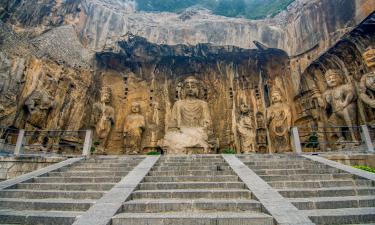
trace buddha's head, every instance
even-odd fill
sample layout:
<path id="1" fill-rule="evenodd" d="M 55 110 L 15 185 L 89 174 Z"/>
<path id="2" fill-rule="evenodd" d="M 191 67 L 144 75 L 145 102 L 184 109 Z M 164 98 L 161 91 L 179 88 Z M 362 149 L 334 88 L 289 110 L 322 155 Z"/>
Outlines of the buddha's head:
<path id="1" fill-rule="evenodd" d="M 189 77 L 187 77 L 184 81 L 183 86 L 186 96 L 190 98 L 198 98 L 199 96 L 199 82 L 195 77 L 191 76 Z"/>
<path id="2" fill-rule="evenodd" d="M 329 87 L 336 87 L 342 84 L 343 82 L 343 81 L 340 74 L 341 72 L 342 71 L 338 70 L 329 69 L 325 74 L 325 79 L 328 86 Z"/>
<path id="3" fill-rule="evenodd" d="M 139 103 L 137 102 L 133 102 L 131 106 L 131 109 L 132 113 L 140 113 L 141 108 Z"/>
<path id="4" fill-rule="evenodd" d="M 108 87 L 103 87 L 101 91 L 101 102 L 104 103 L 110 103 L 111 101 L 111 89 Z"/>
<path id="5" fill-rule="evenodd" d="M 367 48 L 365 52 L 363 54 L 363 58 L 365 61 L 368 67 L 371 68 L 375 67 L 375 48 L 371 46 L 372 47 Z"/>
<path id="6" fill-rule="evenodd" d="M 271 93 L 271 100 L 273 104 L 277 103 L 282 102 L 282 96 L 281 92 L 278 88 L 274 88 L 272 92 Z"/>
<path id="7" fill-rule="evenodd" d="M 245 115 L 249 114 L 250 110 L 249 106 L 246 104 L 241 104 L 240 106 L 240 110 L 241 114 Z"/>

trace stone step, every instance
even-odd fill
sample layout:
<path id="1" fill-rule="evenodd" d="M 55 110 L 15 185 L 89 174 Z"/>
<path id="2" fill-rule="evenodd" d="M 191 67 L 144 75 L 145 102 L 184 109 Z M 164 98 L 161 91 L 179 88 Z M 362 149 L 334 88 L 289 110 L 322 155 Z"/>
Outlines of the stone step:
<path id="1" fill-rule="evenodd" d="M 290 175 L 309 174 L 323 174 L 340 173 L 344 173 L 344 174 L 346 173 L 337 169 L 329 168 L 331 169 L 268 169 L 252 170 L 259 175 Z"/>
<path id="2" fill-rule="evenodd" d="M 149 175 L 154 176 L 206 176 L 225 175 L 234 175 L 234 172 L 232 171 L 206 171 L 196 170 L 194 171 L 153 171 L 149 172 Z"/>
<path id="3" fill-rule="evenodd" d="M 127 175 L 130 171 L 117 172 L 111 171 L 104 171 L 106 172 L 100 171 L 85 171 L 81 172 L 77 171 L 70 171 L 68 172 L 52 172 L 48 173 L 47 178 L 48 176 L 53 177 L 123 177 Z"/>
<path id="4" fill-rule="evenodd" d="M 299 166 L 299 165 L 304 166 L 308 166 L 321 165 L 319 164 L 314 162 L 308 161 L 294 160 L 296 161 L 268 161 L 248 162 L 244 163 L 245 165 L 253 167 L 254 166 L 274 166 L 276 167 L 286 165 L 286 164 L 290 166 L 292 165 L 296 165 Z M 327 165 L 326 167 L 328 167 Z"/>
<path id="5" fill-rule="evenodd" d="M 375 223 L 375 208 L 371 207 L 366 208 L 352 208 L 330 209 L 302 210 L 314 223 L 321 225 L 344 224 L 352 224 Z"/>
<path id="6" fill-rule="evenodd" d="M 116 183 L 120 181 L 121 179 L 121 177 L 55 177 L 49 176 L 47 177 L 38 177 L 33 179 L 34 182 L 39 183 L 79 183 L 77 182 L 87 183 L 91 182 L 92 183 Z"/>
<path id="7" fill-rule="evenodd" d="M 325 165 L 316 164 L 312 165 L 293 165 L 283 164 L 278 166 L 274 165 L 266 165 L 252 166 L 247 165 L 250 169 L 255 170 L 273 169 L 314 169 L 312 170 L 319 169 L 328 169 L 331 167 L 328 167 Z"/>
<path id="8" fill-rule="evenodd" d="M 15 224 L 34 225 L 63 225 L 72 224 L 77 216 L 81 215 L 83 212 L 65 211 L 39 211 L 25 210 L 21 211 L 15 210 L 0 210 L 0 221 L 3 223 Z"/>
<path id="9" fill-rule="evenodd" d="M 231 170 L 229 166 L 221 166 L 214 165 L 210 166 L 163 166 L 155 167 L 151 170 L 154 171 L 190 171 L 194 170 L 215 171 L 223 171 Z"/>
<path id="10" fill-rule="evenodd" d="M 344 187 L 346 186 L 350 187 L 361 186 L 366 186 L 370 187 L 374 186 L 373 182 L 369 180 L 357 180 L 351 179 L 349 180 L 330 180 L 308 181 L 282 181 L 268 182 L 269 185 L 274 188 L 278 189 L 299 188 L 315 188 L 334 187 Z"/>
<path id="11" fill-rule="evenodd" d="M 101 191 L 106 191 L 111 189 L 116 183 L 19 183 L 13 188 L 22 189 L 45 190 L 61 190 L 76 191 L 74 190 L 83 191 L 88 191 L 92 190 Z"/>
<path id="12" fill-rule="evenodd" d="M 90 200 L 83 199 L 85 200 L 79 199 L 31 199 L 9 198 L 0 198 L 0 210 L 10 209 L 13 210 L 20 210 L 18 211 L 27 210 L 35 210 L 58 211 L 85 211 L 89 209 L 94 202 L 94 200 L 88 199 Z"/>
<path id="13" fill-rule="evenodd" d="M 142 190 L 152 190 L 171 189 L 243 189 L 245 188 L 245 184 L 241 182 L 157 182 L 153 183 L 147 182 L 146 183 L 142 183 L 139 185 L 139 189 Z"/>
<path id="14" fill-rule="evenodd" d="M 294 198 L 317 197 L 324 197 L 347 196 L 354 196 L 375 195 L 375 187 L 368 187 L 364 186 L 364 187 L 341 187 L 319 188 L 301 188 L 285 189 L 281 189 L 277 190 L 281 195 L 287 198 Z"/>
<path id="15" fill-rule="evenodd" d="M 142 224 L 163 225 L 167 224 L 190 225 L 206 225 L 210 224 L 221 225 L 231 225 L 235 224 L 248 225 L 275 225 L 272 217 L 268 215 L 262 213 L 250 212 L 243 212 L 185 212 L 163 213 L 122 213 L 117 215 L 112 218 L 112 225 L 138 225 Z"/>
<path id="16" fill-rule="evenodd" d="M 99 170 L 104 170 L 123 171 L 131 169 L 135 167 L 137 165 L 131 166 L 126 166 L 128 165 L 120 166 L 115 166 L 117 167 L 111 166 L 102 166 L 97 164 L 89 165 L 91 166 L 84 164 L 86 165 L 79 165 L 70 167 L 70 169 L 76 169 L 74 170 L 82 169 Z"/>
<path id="17" fill-rule="evenodd" d="M 177 162 L 175 163 L 156 163 L 154 167 L 164 166 L 181 167 L 190 167 L 194 166 L 199 167 L 203 165 L 208 166 L 228 166 L 226 162 L 216 163 L 211 163 L 207 162 L 203 163 L 197 162 Z"/>
<path id="18" fill-rule="evenodd" d="M 205 182 L 235 182 L 240 181 L 238 177 L 234 175 L 217 175 L 215 176 L 147 176 L 144 178 L 144 182 L 195 182 L 193 181 L 200 182 L 198 181 Z"/>
<path id="19" fill-rule="evenodd" d="M 59 170 L 55 171 L 58 172 L 103 172 L 115 172 L 113 171 L 120 172 L 125 172 L 130 171 L 134 169 L 134 167 L 130 167 L 112 168 L 107 168 L 97 167 L 81 168 L 74 167 L 70 168 L 63 168 Z"/>
<path id="20" fill-rule="evenodd" d="M 136 166 L 140 162 L 127 161 L 129 162 L 115 163 L 106 163 L 88 162 L 82 162 L 71 166 L 74 167 L 84 166 L 88 166 L 111 167 L 126 167 L 124 166 L 132 167 Z"/>
<path id="21" fill-rule="evenodd" d="M 261 204 L 257 201 L 253 200 L 237 199 L 193 199 L 195 200 L 187 199 L 139 199 L 123 203 L 123 212 L 132 213 L 140 213 L 145 212 L 149 213 L 168 212 L 174 212 L 179 211 L 183 212 L 192 211 L 196 212 L 201 211 L 224 211 L 228 212 L 230 211 L 234 212 L 243 211 L 252 211 L 261 212 Z"/>
<path id="22" fill-rule="evenodd" d="M 214 190 L 204 189 L 172 189 L 168 190 L 137 190 L 132 193 L 132 199 L 142 199 L 140 198 L 149 199 L 166 199 L 170 198 L 189 199 L 209 198 L 214 199 L 228 199 L 228 198 L 232 199 L 236 198 L 241 199 L 248 199 L 252 196 L 250 191 L 243 189 L 234 189 L 222 190 L 218 189 L 218 190 L 212 189 Z"/>
<path id="23" fill-rule="evenodd" d="M 321 209 L 349 208 L 370 207 L 375 207 L 375 196 L 341 196 L 337 197 L 327 197 L 305 198 L 297 198 L 289 199 L 297 208 L 302 210 Z"/>
<path id="24" fill-rule="evenodd" d="M 69 191 L 63 190 L 65 191 L 51 190 L 40 190 L 18 189 L 5 189 L 0 192 L 0 198 L 21 198 L 36 199 L 59 198 L 80 199 L 98 199 L 102 197 L 104 193 L 105 192 L 99 191 Z"/>
<path id="25" fill-rule="evenodd" d="M 260 175 L 260 176 L 263 180 L 268 182 L 279 181 L 303 181 L 326 180 L 345 179 L 352 179 L 354 176 L 352 174 L 344 173 L 339 173 L 337 174 L 308 174 L 288 175 Z"/>
<path id="26" fill-rule="evenodd" d="M 124 167 L 132 168 L 137 166 L 138 164 L 139 163 L 131 164 L 107 164 L 89 163 L 82 163 L 84 164 L 79 164 L 71 166 L 70 168 L 95 168 L 110 169 L 114 169 L 123 170 Z"/>

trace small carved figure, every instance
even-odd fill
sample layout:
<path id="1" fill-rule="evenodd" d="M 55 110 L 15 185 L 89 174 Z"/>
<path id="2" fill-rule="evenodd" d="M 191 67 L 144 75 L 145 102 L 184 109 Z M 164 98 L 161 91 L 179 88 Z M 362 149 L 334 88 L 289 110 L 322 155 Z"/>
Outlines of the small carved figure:
<path id="1" fill-rule="evenodd" d="M 331 106 L 332 112 L 331 116 L 328 117 L 328 122 L 331 127 L 337 127 L 333 128 L 333 129 L 337 138 L 336 144 L 343 147 L 343 142 L 345 142 L 345 138 L 342 133 L 342 129 L 338 127 L 343 126 L 347 126 L 349 130 L 350 135 L 353 141 L 357 141 L 356 135 L 353 126 L 356 125 L 357 112 L 356 111 L 356 94 L 354 86 L 350 83 L 346 84 L 343 83 L 343 80 L 340 75 L 340 71 L 336 70 L 328 70 L 325 75 L 325 78 L 329 89 L 325 91 L 323 95 L 323 99 L 319 99 L 319 105 L 324 108 Z"/>
<path id="2" fill-rule="evenodd" d="M 366 104 L 372 108 L 375 108 L 375 49 L 371 47 L 367 49 L 363 55 L 363 59 L 364 59 L 367 65 L 370 70 L 371 71 L 363 76 L 362 77 L 360 83 L 360 91 L 359 89 L 360 95 L 360 99 Z"/>
<path id="3" fill-rule="evenodd" d="M 97 147 L 97 154 L 101 154 L 105 153 L 105 149 L 104 149 L 107 143 L 108 139 L 110 133 L 115 120 L 114 113 L 114 108 L 110 105 L 111 103 L 111 89 L 108 87 L 103 87 L 101 91 L 101 101 L 94 104 L 94 120 L 95 124 L 96 138 L 97 138 L 99 143 Z"/>
<path id="4" fill-rule="evenodd" d="M 26 119 L 27 123 L 31 125 L 33 128 L 37 128 L 41 129 L 44 128 L 49 114 L 51 110 L 55 107 L 55 102 L 53 98 L 46 90 L 42 89 L 43 90 L 34 90 L 27 98 L 24 104 L 25 109 L 26 113 Z"/>
<path id="5" fill-rule="evenodd" d="M 125 121 L 124 128 L 123 133 L 124 131 L 124 138 L 125 152 L 128 153 L 132 154 L 136 154 L 140 153 L 142 140 L 142 135 L 145 129 L 145 119 L 143 115 L 141 115 L 141 108 L 139 103 L 135 102 L 133 102 L 131 106 L 131 114 L 127 116 Z"/>
<path id="6" fill-rule="evenodd" d="M 167 149 L 168 153 L 177 154 L 187 153 L 187 148 L 203 148 L 205 153 L 208 153 L 210 148 L 209 137 L 211 134 L 211 120 L 209 108 L 207 102 L 199 99 L 200 93 L 200 82 L 194 77 L 187 77 L 182 84 L 183 99 L 176 101 L 173 106 L 170 123 L 162 145 L 168 148 Z"/>
<path id="7" fill-rule="evenodd" d="M 242 153 L 246 153 L 255 152 L 256 137 L 255 128 L 252 119 L 250 115 L 250 110 L 247 104 L 241 104 L 240 107 L 240 117 L 237 126 L 238 134 L 239 132 L 241 151 Z"/>
<path id="8" fill-rule="evenodd" d="M 291 151 L 289 133 L 291 126 L 292 117 L 290 108 L 287 103 L 283 102 L 282 98 L 281 91 L 277 89 L 274 89 L 271 94 L 272 105 L 267 109 L 267 122 L 269 131 L 270 139 L 274 153 L 281 153 Z"/>

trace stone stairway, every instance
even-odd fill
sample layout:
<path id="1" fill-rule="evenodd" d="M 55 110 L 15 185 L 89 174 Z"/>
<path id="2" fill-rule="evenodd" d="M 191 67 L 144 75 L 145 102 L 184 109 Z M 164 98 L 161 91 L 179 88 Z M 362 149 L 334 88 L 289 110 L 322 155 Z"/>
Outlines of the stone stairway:
<path id="1" fill-rule="evenodd" d="M 340 224 L 375 224 L 375 186 L 374 182 L 325 165 L 305 158 L 301 156 L 291 155 L 243 155 L 238 157 L 251 169 L 270 185 L 274 188 L 300 210 L 302 210 L 314 223 L 327 225 Z"/>
<path id="2" fill-rule="evenodd" d="M 232 224 L 253 225 L 273 225 L 274 222 L 272 217 L 262 212 L 262 205 L 257 201 L 252 198 L 252 194 L 229 167 L 220 155 L 194 155 L 190 156 L 167 156 L 161 157 L 157 163 L 139 186 L 137 190 L 133 192 L 129 200 L 124 203 L 119 213 L 112 218 L 112 225 L 117 225 L 124 224 L 131 225 L 150 224 L 154 225 L 169 224 L 193 224 L 197 225 L 204 224 L 227 225 Z"/>
<path id="3" fill-rule="evenodd" d="M 33 179 L 29 181 L 18 184 L 8 189 L 0 190 L 0 224 L 16 224 L 47 225 L 72 224 L 77 216 L 79 216 L 86 211 L 100 198 L 135 167 L 144 157 L 98 157 L 81 161 L 72 165 Z"/>

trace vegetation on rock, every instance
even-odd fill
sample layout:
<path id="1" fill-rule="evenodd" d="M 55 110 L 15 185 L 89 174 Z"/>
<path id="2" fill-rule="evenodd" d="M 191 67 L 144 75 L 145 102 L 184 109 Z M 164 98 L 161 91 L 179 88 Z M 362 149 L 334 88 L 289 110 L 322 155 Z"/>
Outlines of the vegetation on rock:
<path id="1" fill-rule="evenodd" d="M 136 0 L 137 4 L 137 9 L 143 11 L 173 12 L 180 12 L 190 7 L 202 7 L 211 10 L 214 14 L 219 15 L 230 17 L 244 17 L 248 19 L 262 19 L 267 17 L 276 15 L 295 0 Z"/>
<path id="2" fill-rule="evenodd" d="M 367 166 L 362 165 L 358 165 L 356 166 L 352 166 L 355 168 L 367 171 L 368 172 L 375 173 L 375 168 L 374 168 Z"/>

